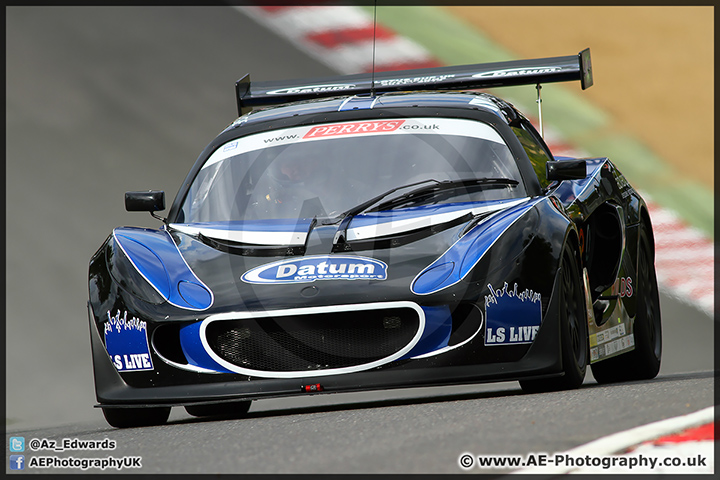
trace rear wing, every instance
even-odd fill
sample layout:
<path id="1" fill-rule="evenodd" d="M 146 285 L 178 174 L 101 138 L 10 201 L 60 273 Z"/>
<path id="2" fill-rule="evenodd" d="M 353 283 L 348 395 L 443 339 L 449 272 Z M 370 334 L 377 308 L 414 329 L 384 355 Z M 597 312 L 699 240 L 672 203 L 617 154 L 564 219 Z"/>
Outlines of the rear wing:
<path id="1" fill-rule="evenodd" d="M 399 91 L 474 89 L 506 86 L 539 84 L 580 80 L 583 90 L 592 86 L 593 80 L 589 47 L 576 55 L 557 57 L 409 70 L 377 72 L 373 75 L 368 73 L 301 80 L 291 80 L 251 82 L 249 73 L 236 82 L 236 94 L 239 116 L 248 112 L 254 107 L 280 104 L 288 102 L 338 96 L 394 92 Z"/>

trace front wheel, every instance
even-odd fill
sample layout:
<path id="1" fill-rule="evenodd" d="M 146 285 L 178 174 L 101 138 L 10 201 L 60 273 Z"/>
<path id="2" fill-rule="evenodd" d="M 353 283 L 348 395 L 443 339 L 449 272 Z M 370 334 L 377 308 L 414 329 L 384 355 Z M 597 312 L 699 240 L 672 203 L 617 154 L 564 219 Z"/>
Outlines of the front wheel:
<path id="1" fill-rule="evenodd" d="M 591 368 L 595 379 L 600 383 L 650 379 L 655 377 L 659 373 L 662 351 L 662 334 L 659 295 L 656 275 L 647 227 L 643 224 L 640 231 L 640 239 L 638 256 L 637 303 L 637 310 L 634 323 L 634 332 L 635 349 L 627 353 L 593 364 Z"/>
<path id="2" fill-rule="evenodd" d="M 157 408 L 102 408 L 105 419 L 112 426 L 118 428 L 127 428 L 147 426 L 160 425 L 165 423 L 169 418 L 171 407 L 159 407 Z"/>
<path id="3" fill-rule="evenodd" d="M 586 310 L 582 283 L 577 259 L 570 246 L 565 245 L 560 267 L 560 279 L 558 295 L 558 317 L 561 333 L 561 351 L 564 376 L 543 380 L 520 380 L 522 390 L 531 393 L 571 389 L 578 388 L 584 380 L 588 363 L 588 330 Z"/>

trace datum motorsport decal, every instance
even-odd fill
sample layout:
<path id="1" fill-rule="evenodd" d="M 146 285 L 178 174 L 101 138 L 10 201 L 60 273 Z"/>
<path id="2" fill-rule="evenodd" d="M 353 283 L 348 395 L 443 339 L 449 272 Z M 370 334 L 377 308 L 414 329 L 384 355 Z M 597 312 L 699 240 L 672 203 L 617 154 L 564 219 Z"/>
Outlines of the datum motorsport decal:
<path id="1" fill-rule="evenodd" d="M 502 289 L 496 289 L 489 283 L 488 287 L 490 292 L 485 298 L 486 323 L 485 340 L 485 345 L 527 344 L 533 341 L 540 326 L 542 314 L 541 307 L 541 295 L 529 289 L 520 291 L 516 282 L 511 290 L 506 281 Z"/>
<path id="2" fill-rule="evenodd" d="M 108 321 L 105 325 L 104 333 L 106 350 L 117 370 L 122 372 L 129 371 L 135 371 L 154 370 L 150 354 L 147 333 L 147 323 L 135 317 L 128 319 L 127 310 L 122 317 L 119 309 L 113 318 L 108 310 Z"/>
<path id="3" fill-rule="evenodd" d="M 355 280 L 359 279 L 372 280 L 385 280 L 387 276 L 387 263 L 371 258 L 359 256 L 324 256 L 310 256 L 297 259 L 279 261 L 257 267 L 246 272 L 241 278 L 244 282 L 254 284 L 273 284 L 304 283 L 313 282 L 317 280 Z"/>

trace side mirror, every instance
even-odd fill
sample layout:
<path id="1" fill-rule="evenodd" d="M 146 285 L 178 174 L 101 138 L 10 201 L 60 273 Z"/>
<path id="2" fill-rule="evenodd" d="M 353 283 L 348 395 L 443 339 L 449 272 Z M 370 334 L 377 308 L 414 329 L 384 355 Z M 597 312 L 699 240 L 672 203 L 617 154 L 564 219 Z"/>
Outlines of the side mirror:
<path id="1" fill-rule="evenodd" d="M 152 212 L 165 210 L 165 200 L 164 191 L 144 191 L 140 192 L 125 192 L 125 207 L 127 211 L 145 211 Z"/>
<path id="2" fill-rule="evenodd" d="M 574 180 L 578 180 L 586 178 L 586 160 L 569 160 L 567 161 L 551 161 L 546 163 L 546 176 L 549 181 Z"/>

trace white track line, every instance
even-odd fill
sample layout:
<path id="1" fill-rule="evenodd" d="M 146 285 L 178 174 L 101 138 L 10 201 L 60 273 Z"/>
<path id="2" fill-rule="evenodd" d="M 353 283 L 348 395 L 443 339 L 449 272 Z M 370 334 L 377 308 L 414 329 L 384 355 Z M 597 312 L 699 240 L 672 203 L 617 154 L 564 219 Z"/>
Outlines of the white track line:
<path id="1" fill-rule="evenodd" d="M 714 405 L 702 410 L 689 414 L 660 421 L 637 427 L 601 438 L 562 453 L 561 455 L 567 455 L 575 458 L 588 456 L 595 457 L 611 455 L 617 453 L 646 441 L 651 440 L 695 426 L 707 424 L 714 421 Z M 540 473 L 550 475 L 557 475 L 571 473 L 576 467 L 547 467 L 525 468 L 512 473 Z"/>

